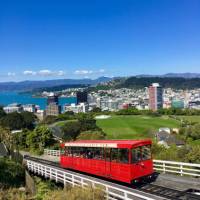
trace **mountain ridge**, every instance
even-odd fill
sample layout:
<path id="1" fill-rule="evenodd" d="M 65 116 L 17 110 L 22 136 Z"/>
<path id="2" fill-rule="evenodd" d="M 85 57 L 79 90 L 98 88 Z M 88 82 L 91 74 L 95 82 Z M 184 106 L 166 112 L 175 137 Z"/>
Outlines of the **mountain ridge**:
<path id="1" fill-rule="evenodd" d="M 48 80 L 40 81 L 34 80 L 36 81 L 27 80 L 19 82 L 0 82 L 0 91 L 30 91 L 38 88 L 45 87 L 51 87 L 63 85 L 95 85 L 102 82 L 106 82 L 112 80 L 112 78 L 106 77 L 100 77 L 96 79 L 60 79 Z"/>

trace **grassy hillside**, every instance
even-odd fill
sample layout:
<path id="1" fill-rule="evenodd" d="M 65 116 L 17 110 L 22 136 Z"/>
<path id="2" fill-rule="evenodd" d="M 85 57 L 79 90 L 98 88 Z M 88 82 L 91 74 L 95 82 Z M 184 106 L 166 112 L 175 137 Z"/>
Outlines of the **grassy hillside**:
<path id="1" fill-rule="evenodd" d="M 112 116 L 111 118 L 107 119 L 98 119 L 97 121 L 97 125 L 102 128 L 107 135 L 108 139 L 128 139 L 141 138 L 145 138 L 150 137 L 150 133 L 149 135 L 150 130 L 154 130 L 155 131 L 159 129 L 161 127 L 166 127 L 175 128 L 179 127 L 179 123 L 177 120 L 171 119 L 166 116 L 160 117 L 139 116 Z"/>
<path id="2" fill-rule="evenodd" d="M 185 120 L 187 120 L 191 122 L 196 122 L 200 123 L 200 116 L 178 116 L 178 118 Z"/>

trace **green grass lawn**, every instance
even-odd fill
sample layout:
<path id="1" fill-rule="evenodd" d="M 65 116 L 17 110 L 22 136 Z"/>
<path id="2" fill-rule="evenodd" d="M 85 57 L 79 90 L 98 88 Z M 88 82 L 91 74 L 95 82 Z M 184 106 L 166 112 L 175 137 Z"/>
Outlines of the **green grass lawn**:
<path id="1" fill-rule="evenodd" d="M 102 128 L 105 133 L 107 134 L 107 138 L 110 139 L 126 139 L 145 138 L 150 137 L 149 130 L 152 130 L 157 131 L 160 127 L 179 128 L 179 123 L 181 123 L 176 120 L 166 117 L 168 116 L 159 117 L 139 116 L 112 116 L 111 118 L 105 119 L 98 119 L 97 121 L 97 125 Z"/>
<path id="2" fill-rule="evenodd" d="M 199 122 L 200 124 L 200 116 L 176 116 L 179 118 L 190 121 L 191 122 Z"/>

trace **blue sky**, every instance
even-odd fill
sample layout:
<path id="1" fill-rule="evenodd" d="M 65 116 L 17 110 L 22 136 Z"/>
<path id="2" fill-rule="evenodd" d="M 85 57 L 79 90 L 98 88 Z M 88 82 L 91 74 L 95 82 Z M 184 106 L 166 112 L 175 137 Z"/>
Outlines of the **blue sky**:
<path id="1" fill-rule="evenodd" d="M 200 0 L 84 0 L 0 0 L 0 81 L 12 81 L 63 78 L 82 78 L 86 77 L 93 78 L 100 76 L 127 76 L 139 74 L 162 74 L 170 72 L 200 72 Z"/>

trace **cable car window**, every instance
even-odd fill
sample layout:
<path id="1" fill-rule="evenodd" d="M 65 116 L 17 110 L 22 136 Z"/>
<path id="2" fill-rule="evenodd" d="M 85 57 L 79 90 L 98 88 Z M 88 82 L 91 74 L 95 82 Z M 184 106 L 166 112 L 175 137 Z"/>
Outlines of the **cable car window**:
<path id="1" fill-rule="evenodd" d="M 72 157 L 72 147 L 66 147 L 66 155 L 70 157 Z"/>
<path id="2" fill-rule="evenodd" d="M 118 149 L 116 148 L 112 148 L 111 151 L 111 158 L 112 162 L 118 162 Z"/>
<path id="3" fill-rule="evenodd" d="M 64 147 L 64 155 L 67 156 L 68 156 L 68 147 Z"/>
<path id="4" fill-rule="evenodd" d="M 101 148 L 94 148 L 94 155 L 93 159 L 102 160 L 104 158 L 103 153 L 103 149 Z"/>
<path id="5" fill-rule="evenodd" d="M 118 152 L 119 158 L 119 162 L 124 163 L 129 163 L 129 150 L 127 149 L 119 149 Z"/>
<path id="6" fill-rule="evenodd" d="M 142 146 L 142 160 L 146 160 L 151 159 L 151 146 L 149 145 L 145 146 Z"/>
<path id="7" fill-rule="evenodd" d="M 139 147 L 137 148 L 132 149 L 132 163 L 136 163 L 140 161 L 141 161 L 141 148 Z"/>

